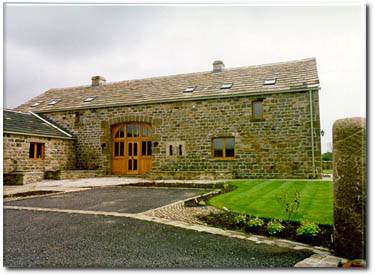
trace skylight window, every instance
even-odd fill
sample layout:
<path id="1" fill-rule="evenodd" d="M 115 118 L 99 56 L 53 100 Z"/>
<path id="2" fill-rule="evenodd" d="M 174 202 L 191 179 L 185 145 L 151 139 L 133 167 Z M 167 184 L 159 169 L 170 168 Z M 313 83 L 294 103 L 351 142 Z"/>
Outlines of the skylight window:
<path id="1" fill-rule="evenodd" d="M 53 99 L 55 100 L 51 100 L 48 104 L 49 105 L 55 105 L 56 104 L 61 100 L 57 99 Z"/>
<path id="2" fill-rule="evenodd" d="M 85 97 L 84 102 L 89 102 L 93 101 L 96 97 L 91 96 L 86 98 Z"/>
<path id="3" fill-rule="evenodd" d="M 264 80 L 263 85 L 274 85 L 276 83 L 276 79 L 274 78 L 272 79 L 268 79 Z"/>
<path id="4" fill-rule="evenodd" d="M 232 88 L 233 84 L 234 83 L 230 82 L 228 83 L 224 83 L 221 87 L 221 89 L 228 89 Z"/>
<path id="5" fill-rule="evenodd" d="M 189 93 L 193 92 L 196 88 L 196 86 L 191 86 L 187 87 L 184 91 L 184 93 Z"/>
<path id="6" fill-rule="evenodd" d="M 36 107 L 41 104 L 41 102 L 37 102 L 35 103 L 34 103 L 30 106 L 32 107 Z"/>

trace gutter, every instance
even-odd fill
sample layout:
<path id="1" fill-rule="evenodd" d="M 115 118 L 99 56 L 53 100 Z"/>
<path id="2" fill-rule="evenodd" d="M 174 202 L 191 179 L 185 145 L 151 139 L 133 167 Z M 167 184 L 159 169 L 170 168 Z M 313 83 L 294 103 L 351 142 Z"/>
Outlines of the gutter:
<path id="1" fill-rule="evenodd" d="M 31 111 L 29 111 L 30 113 L 39 119 L 46 123 L 50 126 L 54 128 L 67 136 L 71 138 L 73 138 L 73 136 L 65 131 L 61 129 L 55 125 L 38 115 L 34 113 Z"/>
<path id="2" fill-rule="evenodd" d="M 75 140 L 75 138 L 71 137 L 66 137 L 50 135 L 38 134 L 22 132 L 12 131 L 6 131 L 6 130 L 2 132 L 5 134 L 13 134 L 20 135 L 31 136 L 47 138 L 65 139 L 70 140 Z"/>
<path id="3" fill-rule="evenodd" d="M 68 107 L 57 109 L 39 110 L 35 110 L 35 114 L 59 112 L 76 110 L 95 109 L 115 107 L 131 106 L 164 103 L 168 103 L 186 101 L 194 101 L 214 99 L 227 98 L 242 97 L 262 95 L 275 94 L 285 93 L 304 92 L 309 91 L 309 89 L 319 90 L 320 88 L 318 84 L 314 85 L 309 85 L 302 87 L 291 88 L 283 90 L 264 92 L 266 91 L 251 92 L 232 94 L 234 93 L 228 93 L 220 95 L 202 96 L 180 98 L 170 99 L 151 100 L 145 101 L 131 102 L 127 102 L 107 104 L 103 104 L 90 106 Z"/>
<path id="4" fill-rule="evenodd" d="M 313 122 L 313 108 L 312 103 L 313 105 L 312 98 L 312 90 L 309 90 L 310 109 L 310 125 L 311 135 L 312 155 L 312 160 L 313 178 L 317 177 L 316 176 L 315 158 L 315 154 L 314 139 Z"/>

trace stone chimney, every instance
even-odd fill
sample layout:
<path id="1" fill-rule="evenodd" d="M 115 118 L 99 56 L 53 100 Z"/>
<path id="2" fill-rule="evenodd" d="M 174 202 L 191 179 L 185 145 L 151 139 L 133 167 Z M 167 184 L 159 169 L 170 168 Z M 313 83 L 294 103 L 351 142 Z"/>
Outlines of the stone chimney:
<path id="1" fill-rule="evenodd" d="M 98 86 L 102 85 L 106 83 L 106 79 L 104 77 L 100 76 L 94 76 L 91 78 L 92 82 L 92 86 L 95 87 L 93 86 Z"/>
<path id="2" fill-rule="evenodd" d="M 213 62 L 213 72 L 222 72 L 224 70 L 225 66 L 223 62 L 224 61 L 218 60 L 217 60 Z"/>

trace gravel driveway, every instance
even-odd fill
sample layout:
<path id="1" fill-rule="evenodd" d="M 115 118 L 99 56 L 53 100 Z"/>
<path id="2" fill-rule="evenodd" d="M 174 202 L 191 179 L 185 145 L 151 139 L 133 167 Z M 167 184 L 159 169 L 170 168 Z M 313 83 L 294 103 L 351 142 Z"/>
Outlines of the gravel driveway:
<path id="1" fill-rule="evenodd" d="M 43 197 L 7 202 L 3 205 L 28 206 L 50 208 L 81 210 L 89 210 L 128 213 L 137 213 L 163 206 L 171 203 L 198 195 L 199 192 L 209 192 L 206 190 L 191 188 L 160 188 L 120 186 L 116 187 L 96 188 L 86 191 L 59 194 Z"/>
<path id="2" fill-rule="evenodd" d="M 88 267 L 113 268 L 252 268 L 275 267 L 291 267 L 299 261 L 309 256 L 308 252 L 297 251 L 236 239 L 150 222 L 130 218 L 31 211 L 4 209 L 4 266 L 9 267 L 54 267 L 65 268 Z"/>

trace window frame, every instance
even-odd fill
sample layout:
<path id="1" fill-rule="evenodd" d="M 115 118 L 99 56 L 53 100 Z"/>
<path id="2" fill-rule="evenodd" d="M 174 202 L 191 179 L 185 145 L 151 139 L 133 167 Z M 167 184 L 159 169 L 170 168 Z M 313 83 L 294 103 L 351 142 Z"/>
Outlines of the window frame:
<path id="1" fill-rule="evenodd" d="M 231 136 L 221 136 L 219 137 L 215 137 L 211 138 L 211 155 L 212 159 L 219 160 L 232 160 L 236 158 L 235 141 L 235 137 Z M 214 141 L 217 139 L 221 139 L 222 149 L 221 147 L 222 152 L 222 156 L 220 157 L 215 157 L 214 152 Z M 225 140 L 227 139 L 233 139 L 233 145 L 234 155 L 229 157 L 226 156 L 226 144 Z"/>
<path id="2" fill-rule="evenodd" d="M 45 156 L 45 143 L 37 142 L 30 142 L 29 151 L 29 159 L 38 160 L 44 160 Z M 37 157 L 38 155 L 38 145 L 41 145 L 41 157 Z M 33 157 L 30 157 L 30 152 L 32 146 L 34 151 Z"/>
<path id="3" fill-rule="evenodd" d="M 252 101 L 252 119 L 257 120 L 263 120 L 264 118 L 264 106 L 263 99 L 259 99 Z M 256 103 L 260 103 L 262 107 L 262 109 L 261 116 L 256 116 L 255 111 L 255 104 L 258 104 Z"/>

